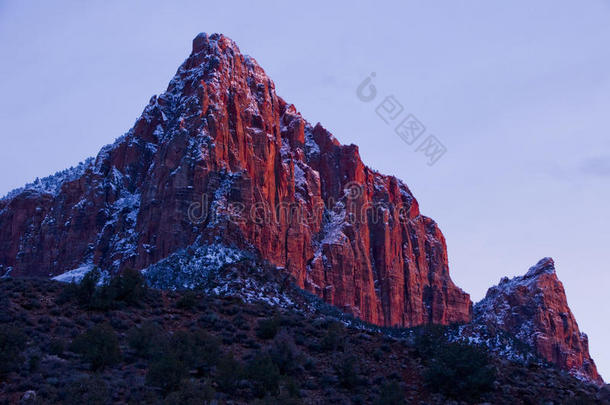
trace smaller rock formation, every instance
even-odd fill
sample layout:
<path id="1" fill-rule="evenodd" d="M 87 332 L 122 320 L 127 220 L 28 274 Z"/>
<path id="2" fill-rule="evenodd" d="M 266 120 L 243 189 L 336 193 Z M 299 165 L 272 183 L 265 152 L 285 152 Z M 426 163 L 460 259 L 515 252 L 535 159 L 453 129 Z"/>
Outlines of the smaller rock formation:
<path id="1" fill-rule="evenodd" d="M 485 298 L 474 306 L 474 322 L 511 333 L 534 349 L 539 356 L 578 377 L 599 384 L 604 383 L 589 353 L 587 335 L 580 332 L 576 321 L 568 306 L 564 288 L 556 274 L 553 259 L 544 257 L 524 275 L 510 279 L 504 277 L 498 285 L 489 289 Z"/>

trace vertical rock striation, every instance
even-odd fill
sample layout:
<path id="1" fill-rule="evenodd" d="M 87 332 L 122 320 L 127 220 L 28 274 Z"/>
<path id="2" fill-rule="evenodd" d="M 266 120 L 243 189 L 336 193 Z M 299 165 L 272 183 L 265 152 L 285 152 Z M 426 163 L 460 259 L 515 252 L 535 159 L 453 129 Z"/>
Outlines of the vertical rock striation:
<path id="1" fill-rule="evenodd" d="M 469 322 L 472 313 L 469 296 L 454 285 L 449 275 L 445 239 L 434 221 L 420 214 L 418 204 L 406 185 L 394 177 L 383 175 L 363 165 L 355 145 L 341 145 L 320 123 L 312 127 L 292 106 L 276 95 L 274 84 L 252 57 L 242 55 L 234 42 L 224 36 L 200 34 L 194 39 L 192 51 L 162 95 L 153 97 L 130 131 L 79 167 L 12 192 L 0 202 L 0 266 L 14 276 L 53 276 L 90 262 L 110 271 L 119 271 L 125 267 L 146 268 L 180 249 L 196 244 L 220 243 L 255 252 L 292 275 L 298 285 L 346 311 L 375 324 L 408 326 L 430 323 Z"/>

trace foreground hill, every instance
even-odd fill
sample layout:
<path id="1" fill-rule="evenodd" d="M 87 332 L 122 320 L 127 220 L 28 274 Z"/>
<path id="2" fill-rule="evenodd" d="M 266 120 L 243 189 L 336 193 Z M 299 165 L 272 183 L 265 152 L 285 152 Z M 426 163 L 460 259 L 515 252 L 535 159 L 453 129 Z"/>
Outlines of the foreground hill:
<path id="1" fill-rule="evenodd" d="M 0 403 L 44 404 L 49 403 L 78 404 L 142 403 L 153 404 L 251 403 L 318 404 L 411 404 L 479 403 L 508 404 L 610 404 L 609 390 L 582 381 L 539 360 L 509 361 L 482 346 L 459 343 L 450 337 L 456 335 L 456 328 L 381 329 L 345 316 L 306 293 L 301 293 L 272 274 L 251 267 L 229 266 L 221 271 L 217 280 L 208 284 L 208 293 L 158 291 L 148 289 L 136 273 L 128 272 L 103 287 L 95 287 L 95 278 L 86 278 L 80 286 L 38 279 L 0 279 L 0 343 L 2 347 L 0 375 Z M 262 300 L 253 295 L 256 287 L 231 290 L 243 286 L 239 280 L 244 275 L 277 286 L 276 296 Z M 216 295 L 211 291 L 229 285 Z"/>

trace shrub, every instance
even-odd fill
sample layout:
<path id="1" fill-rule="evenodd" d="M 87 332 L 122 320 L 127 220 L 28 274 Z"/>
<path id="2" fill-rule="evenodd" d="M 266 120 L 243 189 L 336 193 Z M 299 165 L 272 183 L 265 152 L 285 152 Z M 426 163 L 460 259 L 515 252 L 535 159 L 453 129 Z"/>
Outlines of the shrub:
<path id="1" fill-rule="evenodd" d="M 91 377 L 85 377 L 74 382 L 69 385 L 66 391 L 66 396 L 63 403 L 71 405 L 89 404 L 90 405 L 102 405 L 109 404 L 111 396 L 106 383 L 101 378 Z"/>
<path id="2" fill-rule="evenodd" d="M 147 384 L 161 388 L 166 392 L 174 391 L 180 387 L 181 380 L 187 376 L 189 369 L 197 368 L 199 372 L 207 374 L 218 361 L 220 354 L 220 347 L 217 339 L 203 331 L 178 331 L 170 336 L 165 335 L 159 327 L 152 323 L 146 323 L 142 327 L 132 329 L 129 334 L 128 339 L 129 344 L 140 357 L 156 359 L 151 365 L 147 377 Z"/>
<path id="3" fill-rule="evenodd" d="M 97 286 L 99 282 L 101 277 L 101 273 L 98 268 L 94 268 L 94 269 L 86 274 L 85 275 L 77 286 L 76 288 L 77 295 L 77 299 L 82 303 L 87 303 L 91 301 L 97 289 Z M 74 282 L 72 282 L 71 286 L 75 286 Z"/>
<path id="4" fill-rule="evenodd" d="M 49 353 L 53 355 L 61 356 L 63 353 L 65 349 L 65 345 L 63 341 L 59 339 L 52 339 L 49 344 Z"/>
<path id="5" fill-rule="evenodd" d="M 268 395 L 264 397 L 251 402 L 254 405 L 275 405 L 279 404 L 284 405 L 301 405 L 303 402 L 299 398 L 291 397 L 287 392 L 283 392 L 276 396 L 272 396 Z"/>
<path id="6" fill-rule="evenodd" d="M 27 301 L 21 304 L 24 309 L 29 310 L 39 309 L 41 308 L 41 304 L 37 297 L 29 297 Z"/>
<path id="7" fill-rule="evenodd" d="M 250 327 L 247 320 L 240 314 L 239 314 L 233 318 L 233 325 L 239 329 L 242 330 L 246 331 L 250 329 Z"/>
<path id="8" fill-rule="evenodd" d="M 435 351 L 438 347 L 447 343 L 447 340 L 445 336 L 445 327 L 441 325 L 427 325 L 415 329 L 414 346 L 419 356 L 425 359 L 432 357 Z"/>
<path id="9" fill-rule="evenodd" d="M 114 300 L 127 303 L 131 305 L 137 305 L 145 296 L 147 292 L 147 285 L 144 276 L 137 270 L 127 268 L 120 274 L 111 279 L 107 287 L 112 291 L 109 294 Z"/>
<path id="10" fill-rule="evenodd" d="M 384 384 L 381 388 L 379 396 L 375 402 L 376 405 L 401 405 L 405 404 L 405 395 L 404 391 L 401 387 L 396 381 L 392 381 Z"/>
<path id="11" fill-rule="evenodd" d="M 255 354 L 253 358 L 247 364 L 245 372 L 245 377 L 252 383 L 254 395 L 260 398 L 268 394 L 273 395 L 277 395 L 279 387 L 280 375 L 279 369 L 274 363 L 268 353 L 262 353 L 260 352 Z"/>
<path id="12" fill-rule="evenodd" d="M 201 330 L 198 330 L 193 332 L 179 331 L 173 334 L 170 339 L 169 346 L 169 350 L 181 361 L 191 367 L 195 367 L 199 369 L 209 370 L 212 366 L 216 364 L 220 355 L 220 344 L 216 338 Z"/>
<path id="13" fill-rule="evenodd" d="M 278 368 L 281 374 L 290 374 L 297 370 L 300 366 L 302 359 L 301 353 L 300 352 L 291 336 L 286 332 L 282 330 L 275 338 L 269 350 L 269 354 L 273 362 Z"/>
<path id="14" fill-rule="evenodd" d="M 36 353 L 32 354 L 31 354 L 28 360 L 28 370 L 31 374 L 32 373 L 38 370 L 40 363 L 41 359 L 40 354 Z"/>
<path id="15" fill-rule="evenodd" d="M 63 287 L 57 301 L 60 305 L 68 302 L 75 301 L 82 305 L 90 302 L 96 290 L 96 287 L 100 279 L 101 275 L 98 269 L 96 268 L 86 274 L 79 283 L 73 281 Z"/>
<path id="16" fill-rule="evenodd" d="M 147 384 L 160 388 L 165 392 L 170 392 L 178 389 L 183 378 L 187 377 L 188 370 L 187 366 L 172 353 L 168 353 L 161 356 L 150 365 L 146 378 Z"/>
<path id="17" fill-rule="evenodd" d="M 220 390 L 224 392 L 232 392 L 236 387 L 243 374 L 243 367 L 241 363 L 234 359 L 233 355 L 227 355 L 220 358 L 217 365 L 215 378 Z"/>
<path id="18" fill-rule="evenodd" d="M 190 309 L 194 308 L 197 303 L 197 295 L 194 291 L 190 290 L 188 290 L 183 292 L 181 297 L 180 297 L 176 303 L 176 307 L 180 309 Z"/>
<path id="19" fill-rule="evenodd" d="M 424 373 L 424 378 L 427 385 L 432 389 L 453 398 L 461 400 L 477 400 L 482 394 L 491 390 L 495 379 L 495 368 L 491 365 L 488 353 L 480 347 L 461 343 L 448 343 L 440 346 L 436 349 L 427 369 Z"/>
<path id="20" fill-rule="evenodd" d="M 280 323 L 278 317 L 271 317 L 273 318 L 268 318 L 260 320 L 258 322 L 256 333 L 257 337 L 264 339 L 273 339 L 276 335 L 278 331 Z"/>
<path id="21" fill-rule="evenodd" d="M 284 401 L 280 403 L 301 403 L 297 400 L 301 395 L 300 386 L 298 382 L 295 378 L 290 377 L 285 379 L 284 380 L 280 396 Z M 289 399 L 295 399 L 293 400 L 287 400 Z"/>
<path id="22" fill-rule="evenodd" d="M 26 335 L 18 328 L 6 325 L 3 325 L 0 329 L 0 378 L 11 372 L 16 371 L 23 362 L 22 353 L 26 345 Z"/>
<path id="23" fill-rule="evenodd" d="M 183 381 L 179 391 L 169 394 L 165 399 L 164 404 L 169 405 L 194 405 L 209 404 L 214 397 L 215 392 L 211 385 L 207 382 L 202 383 L 189 381 Z"/>
<path id="24" fill-rule="evenodd" d="M 155 323 L 150 321 L 145 323 L 140 327 L 134 327 L 129 330 L 127 338 L 128 344 L 136 353 L 139 357 L 146 358 L 151 358 L 155 355 L 163 352 L 163 346 L 165 342 L 165 338 L 164 333 L 161 327 Z"/>
<path id="25" fill-rule="evenodd" d="M 74 282 L 67 285 L 60 296 L 60 302 L 66 302 L 74 299 L 82 306 L 88 309 L 95 310 L 108 310 L 125 304 L 132 305 L 137 305 L 146 294 L 148 290 L 145 279 L 139 271 L 130 269 L 126 269 L 122 273 L 115 276 L 108 281 L 102 283 L 100 270 L 95 268 L 84 276 L 80 283 L 76 284 Z"/>
<path id="26" fill-rule="evenodd" d="M 342 326 L 339 322 L 334 321 L 329 324 L 325 335 L 320 343 L 321 350 L 326 351 L 336 351 L 343 348 L 344 330 Z"/>
<path id="27" fill-rule="evenodd" d="M 97 325 L 83 334 L 76 337 L 69 348 L 76 353 L 81 354 L 84 360 L 90 363 L 92 370 L 98 370 L 117 363 L 121 357 L 117 335 L 108 325 Z"/>
<path id="28" fill-rule="evenodd" d="M 348 355 L 342 357 L 335 363 L 334 368 L 336 374 L 338 378 L 340 384 L 344 387 L 349 389 L 354 387 L 358 385 L 360 381 L 358 373 L 358 369 L 356 359 L 353 355 Z"/>

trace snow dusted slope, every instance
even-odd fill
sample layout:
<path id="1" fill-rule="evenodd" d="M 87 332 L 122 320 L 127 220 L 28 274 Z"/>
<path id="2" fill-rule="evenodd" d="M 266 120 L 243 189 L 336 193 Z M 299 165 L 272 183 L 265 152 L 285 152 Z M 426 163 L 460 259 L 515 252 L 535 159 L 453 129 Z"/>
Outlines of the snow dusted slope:
<path id="1" fill-rule="evenodd" d="M 251 257 L 246 252 L 230 248 L 220 243 L 206 245 L 196 244 L 188 248 L 179 250 L 166 258 L 142 270 L 151 286 L 156 288 L 167 289 L 197 289 L 208 284 L 210 279 L 214 277 L 216 271 L 224 266 L 236 263 Z"/>
<path id="2" fill-rule="evenodd" d="M 74 269 L 68 271 L 52 278 L 53 280 L 68 283 L 74 282 L 77 283 L 81 281 L 85 276 L 87 274 L 93 270 L 96 267 L 90 264 L 86 264 L 81 266 Z"/>
<path id="3" fill-rule="evenodd" d="M 6 194 L 1 200 L 9 200 L 26 191 L 31 191 L 44 194 L 49 194 L 55 196 L 59 193 L 63 184 L 80 178 L 84 174 L 86 170 L 92 166 L 94 159 L 91 157 L 80 163 L 75 167 L 71 167 L 41 179 L 37 179 L 33 182 L 27 184 L 23 187 L 15 189 Z"/>

